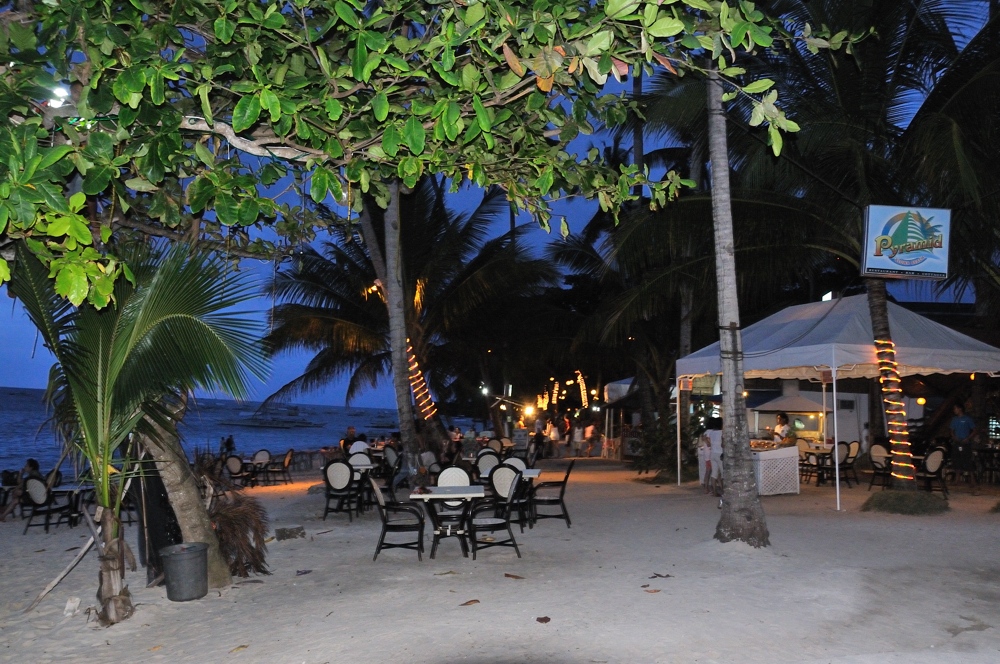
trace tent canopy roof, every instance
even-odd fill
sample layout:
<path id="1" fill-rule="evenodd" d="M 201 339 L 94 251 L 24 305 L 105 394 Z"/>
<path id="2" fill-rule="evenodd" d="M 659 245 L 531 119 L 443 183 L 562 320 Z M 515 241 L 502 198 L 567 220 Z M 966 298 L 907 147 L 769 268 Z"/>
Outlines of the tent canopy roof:
<path id="1" fill-rule="evenodd" d="M 832 300 L 789 307 L 744 329 L 742 333 L 745 378 L 819 379 L 823 371 L 836 367 L 838 378 L 871 378 L 879 375 L 872 335 L 871 321 L 866 294 Z M 888 308 L 890 327 L 896 345 L 898 368 L 901 375 L 1000 372 L 1000 350 L 937 323 L 890 302 Z M 719 342 L 677 360 L 678 378 L 720 373 Z"/>
<path id="2" fill-rule="evenodd" d="M 760 412 L 793 412 L 816 413 L 822 412 L 824 409 L 823 405 L 804 397 L 795 395 L 782 396 L 759 405 L 753 409 Z M 826 412 L 830 412 L 831 408 L 825 407 Z"/>

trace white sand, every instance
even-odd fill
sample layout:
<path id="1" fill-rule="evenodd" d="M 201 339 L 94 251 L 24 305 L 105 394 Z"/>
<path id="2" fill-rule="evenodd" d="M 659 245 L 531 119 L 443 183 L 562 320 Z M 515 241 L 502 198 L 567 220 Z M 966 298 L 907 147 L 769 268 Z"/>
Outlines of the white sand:
<path id="1" fill-rule="evenodd" d="M 974 498 L 965 489 L 953 494 L 952 511 L 939 517 L 908 517 L 860 513 L 857 508 L 868 494 L 864 487 L 843 490 L 844 512 L 834 512 L 831 488 L 804 487 L 802 495 L 764 498 L 773 546 L 763 550 L 713 541 L 717 503 L 694 486 L 654 486 L 632 481 L 635 475 L 612 463 L 578 462 L 567 496 L 574 527 L 549 519 L 518 537 L 524 558 L 503 547 L 482 551 L 477 562 L 462 557 L 456 541 L 444 540 L 435 560 L 417 561 L 414 551 L 385 550 L 374 564 L 371 559 L 379 531 L 374 511 L 351 523 L 336 513 L 321 521 L 322 495 L 306 495 L 312 476 L 291 486 L 252 489 L 266 504 L 275 526 L 304 525 L 308 538 L 271 543 L 268 557 L 274 575 L 243 580 L 198 602 L 168 602 L 163 588 L 145 589 L 143 569 L 127 576 L 138 609 L 130 620 L 106 630 L 84 616 L 63 617 L 67 598 L 82 597 L 81 609 L 94 603 L 97 562 L 93 553 L 30 614 L 21 612 L 75 553 L 65 551 L 86 541 L 85 530 L 61 527 L 46 535 L 35 527 L 24 537 L 17 522 L 0 525 L 0 661 L 63 662 L 71 660 L 220 662 L 643 662 L 992 663 L 1000 661 L 1000 515 L 986 513 L 1000 497 L 995 491 Z"/>

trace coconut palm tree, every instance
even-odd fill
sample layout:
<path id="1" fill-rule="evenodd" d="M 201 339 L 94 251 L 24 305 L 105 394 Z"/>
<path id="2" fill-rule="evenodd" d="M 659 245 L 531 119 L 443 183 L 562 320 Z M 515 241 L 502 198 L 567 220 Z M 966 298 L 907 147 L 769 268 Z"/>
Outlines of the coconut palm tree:
<path id="1" fill-rule="evenodd" d="M 100 568 L 98 596 L 101 620 L 111 625 L 132 615 L 132 606 L 120 563 L 126 552 L 118 516 L 129 470 L 135 457 L 133 441 L 136 435 L 169 446 L 163 431 L 173 431 L 172 414 L 167 403 L 195 388 L 219 390 L 237 398 L 246 398 L 249 379 L 264 375 L 265 365 L 257 344 L 256 325 L 240 311 L 231 311 L 254 294 L 248 283 L 228 277 L 223 262 L 200 254 L 189 255 L 187 247 L 179 246 L 164 254 L 144 248 L 124 248 L 120 253 L 131 268 L 132 280 L 119 279 L 115 285 L 113 306 L 98 310 L 86 304 L 76 309 L 55 292 L 55 284 L 45 267 L 21 245 L 9 291 L 20 300 L 56 360 L 49 377 L 55 417 L 88 464 L 87 477 L 93 484 L 100 513 Z M 184 508 L 205 510 L 200 500 L 186 502 Z"/>
<path id="2" fill-rule="evenodd" d="M 503 190 L 489 189 L 478 206 L 470 214 L 460 214 L 446 208 L 442 182 L 426 178 L 413 193 L 402 197 L 402 281 L 405 292 L 406 333 L 415 358 L 426 375 L 433 392 L 444 396 L 456 375 L 466 367 L 481 365 L 475 354 L 485 353 L 482 325 L 505 314 L 512 298 L 535 294 L 555 278 L 549 263 L 531 257 L 526 243 L 515 240 L 528 230 L 522 227 L 497 238 L 488 239 L 492 224 L 500 215 L 507 216 L 508 206 Z M 315 353 L 302 374 L 280 388 L 271 399 L 283 399 L 320 386 L 342 375 L 349 376 L 347 402 L 391 373 L 389 318 L 368 243 L 362 242 L 355 227 L 343 226 L 333 229 L 335 240 L 324 245 L 322 252 L 307 248 L 296 254 L 290 267 L 278 273 L 269 289 L 281 302 L 272 313 L 272 330 L 264 340 L 271 354 L 301 348 Z M 379 250 L 383 250 L 382 218 L 372 219 Z"/>

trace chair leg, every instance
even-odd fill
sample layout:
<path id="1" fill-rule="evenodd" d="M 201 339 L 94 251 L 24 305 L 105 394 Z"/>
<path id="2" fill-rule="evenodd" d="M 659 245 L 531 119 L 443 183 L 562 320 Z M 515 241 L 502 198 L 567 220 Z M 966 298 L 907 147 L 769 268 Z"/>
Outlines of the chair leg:
<path id="1" fill-rule="evenodd" d="M 518 558 L 522 558 L 516 541 L 513 533 L 510 527 L 510 524 L 508 520 L 507 528 L 510 539 Z"/>
<path id="2" fill-rule="evenodd" d="M 376 559 L 383 545 L 386 535 L 386 530 L 384 525 L 379 539 L 377 544 L 375 553 L 373 559 L 373 563 Z"/>

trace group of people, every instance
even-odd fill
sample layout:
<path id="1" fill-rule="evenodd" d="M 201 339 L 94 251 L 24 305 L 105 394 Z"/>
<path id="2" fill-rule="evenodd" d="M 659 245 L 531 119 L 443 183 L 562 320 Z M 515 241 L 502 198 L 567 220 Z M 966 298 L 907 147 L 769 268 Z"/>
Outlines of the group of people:
<path id="1" fill-rule="evenodd" d="M 543 456 L 551 458 L 559 458 L 567 456 L 592 456 L 596 448 L 599 452 L 602 443 L 597 424 L 594 420 L 581 417 L 571 421 L 568 413 L 560 417 L 544 419 L 540 417 L 535 421 L 535 432 L 536 442 L 543 444 Z"/>

